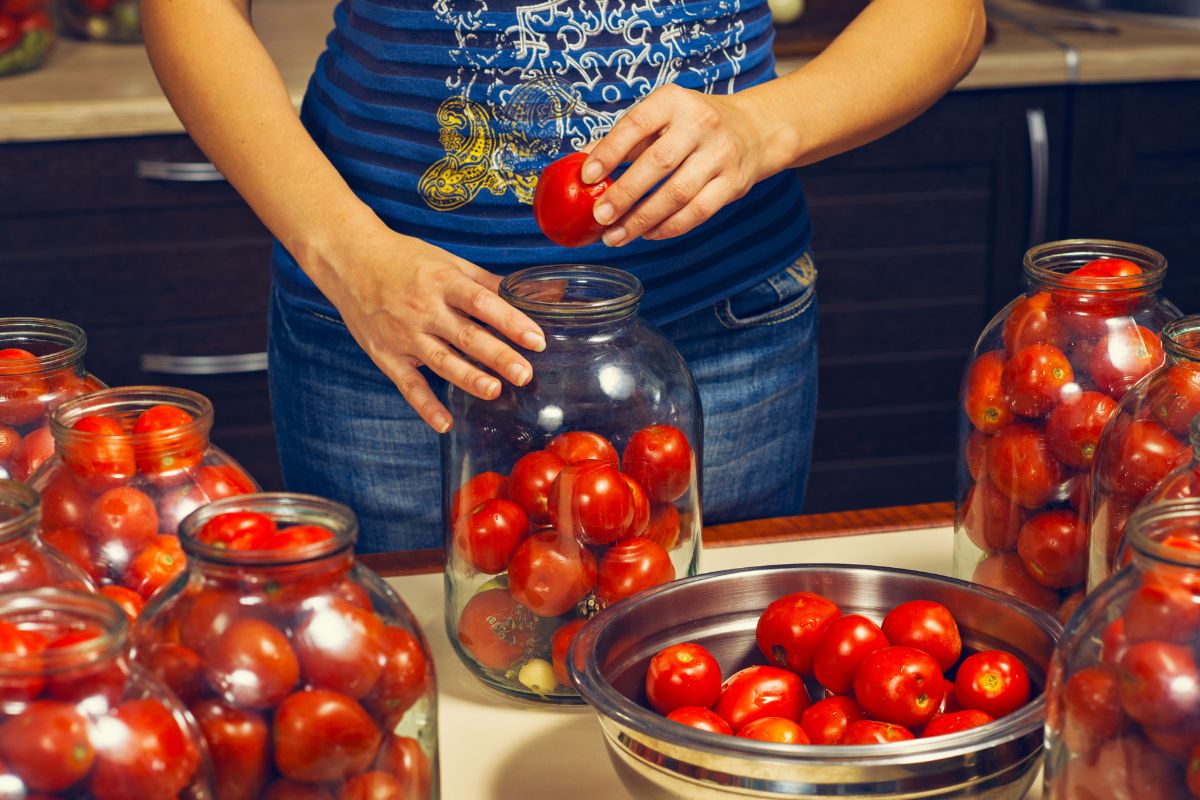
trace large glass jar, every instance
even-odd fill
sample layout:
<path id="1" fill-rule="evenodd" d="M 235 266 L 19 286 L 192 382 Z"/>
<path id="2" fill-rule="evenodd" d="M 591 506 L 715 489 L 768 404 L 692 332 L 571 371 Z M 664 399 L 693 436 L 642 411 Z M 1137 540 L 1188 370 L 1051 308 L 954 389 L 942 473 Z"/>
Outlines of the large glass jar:
<path id="1" fill-rule="evenodd" d="M 180 521 L 193 510 L 211 500 L 258 491 L 257 483 L 229 456 L 208 441 L 214 412 L 210 400 L 192 391 L 168 387 L 138 386 L 100 390 L 64 403 L 52 412 L 51 427 L 56 450 L 30 482 L 42 498 L 41 538 L 83 568 L 98 586 L 135 616 L 145 599 L 184 568 L 185 558 L 176 533 Z"/>
<path id="2" fill-rule="evenodd" d="M 135 656 L 181 696 L 196 717 L 213 753 L 217 800 L 260 797 L 437 798 L 436 682 L 428 646 L 412 614 L 389 586 L 353 558 L 358 522 L 350 508 L 329 500 L 302 494 L 266 493 L 223 499 L 202 507 L 184 520 L 179 531 L 188 559 L 187 573 L 170 583 L 148 605 L 136 628 Z"/>
<path id="3" fill-rule="evenodd" d="M 547 349 L 530 355 L 534 379 L 523 388 L 505 384 L 498 399 L 483 401 L 451 386 L 446 402 L 457 424 L 442 440 L 446 623 L 450 639 L 465 664 L 486 684 L 507 693 L 543 702 L 581 703 L 566 675 L 564 658 L 572 636 L 587 616 L 644 588 L 697 572 L 700 538 L 701 409 L 697 389 L 683 358 L 669 341 L 636 315 L 643 288 L 634 275 L 593 265 L 531 267 L 508 276 L 500 285 L 503 298 L 535 320 L 546 334 Z"/>
<path id="4" fill-rule="evenodd" d="M 1148 377 L 1132 388 L 1121 400 L 1116 412 L 1104 429 L 1097 447 L 1089 513 L 1090 536 L 1088 578 L 1089 592 L 1115 571 L 1116 557 L 1130 513 L 1151 492 L 1159 498 L 1187 496 L 1187 480 L 1163 486 L 1168 475 L 1189 462 L 1188 430 L 1193 419 L 1200 411 L 1200 316 L 1189 316 L 1168 323 L 1162 330 L 1162 347 L 1166 360 Z"/>
<path id="5" fill-rule="evenodd" d="M 1053 613 L 1063 597 L 1081 591 L 1086 579 L 1090 473 L 1101 432 L 1127 390 L 1164 362 L 1158 333 L 1167 322 L 1180 316 L 1176 308 L 1158 295 L 1167 265 L 1160 253 L 1135 244 L 1098 240 L 1069 240 L 1040 245 L 1027 252 L 1023 263 L 1027 290 L 997 314 L 981 334 L 965 372 L 961 392 L 960 437 L 954 554 L 955 575 L 1004 590 Z"/>
<path id="6" fill-rule="evenodd" d="M 63 28 L 72 35 L 82 39 L 117 42 L 140 42 L 142 38 L 140 10 L 140 0 L 62 0 Z"/>
<path id="7" fill-rule="evenodd" d="M 1200 798 L 1200 621 L 1200 500 L 1173 500 L 1136 510 L 1130 520 L 1128 538 L 1133 554 L 1132 562 L 1091 592 L 1069 623 L 1052 661 L 1047 688 L 1047 719 L 1046 796 L 1048 800 L 1112 800 Z"/>
<path id="8" fill-rule="evenodd" d="M 103 597 L 60 589 L 0 594 L 0 796 L 7 798 L 88 798 L 94 800 L 208 800 L 213 797 L 208 756 L 194 719 L 175 696 L 148 673 L 132 664 L 128 655 L 128 620 L 116 605 Z"/>
<path id="9" fill-rule="evenodd" d="M 32 489 L 14 481 L 0 479 L 0 592 L 21 591 L 44 587 L 68 587 L 86 591 L 93 590 L 91 582 L 81 569 L 53 549 L 45 546 L 36 535 L 41 512 L 39 496 Z"/>
<path id="10" fill-rule="evenodd" d="M 85 371 L 83 361 L 88 344 L 83 329 L 70 323 L 51 319 L 0 317 L 0 477 L 26 481 L 55 450 L 48 422 L 51 411 L 64 401 L 104 387 L 102 382 Z"/>

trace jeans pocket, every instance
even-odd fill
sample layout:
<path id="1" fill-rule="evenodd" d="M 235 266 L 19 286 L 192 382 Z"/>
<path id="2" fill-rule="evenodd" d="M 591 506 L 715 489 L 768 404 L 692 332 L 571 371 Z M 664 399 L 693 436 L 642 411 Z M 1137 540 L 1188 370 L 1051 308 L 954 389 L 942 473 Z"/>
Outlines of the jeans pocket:
<path id="1" fill-rule="evenodd" d="M 720 324 L 727 329 L 744 329 L 779 324 L 797 318 L 811 306 L 815 297 L 816 270 L 810 253 L 806 253 L 780 272 L 730 297 L 720 301 L 715 306 L 715 313 Z"/>

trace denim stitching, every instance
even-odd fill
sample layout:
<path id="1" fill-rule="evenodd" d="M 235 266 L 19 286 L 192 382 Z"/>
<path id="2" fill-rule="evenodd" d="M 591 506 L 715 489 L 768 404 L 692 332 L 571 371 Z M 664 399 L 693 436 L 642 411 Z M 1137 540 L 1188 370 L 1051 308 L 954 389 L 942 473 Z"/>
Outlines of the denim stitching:
<path id="1" fill-rule="evenodd" d="M 727 298 L 717 303 L 714 310 L 719 323 L 730 329 L 742 329 L 777 325 L 791 320 L 804 313 L 815 299 L 815 284 L 808 287 L 803 294 L 781 307 L 757 316 L 753 316 L 743 320 L 732 315 L 730 300 Z M 806 254 L 784 270 L 797 279 L 802 279 L 805 271 L 800 261 L 811 261 L 811 256 Z M 777 292 L 779 291 L 774 282 L 777 274 L 767 280 Z"/>

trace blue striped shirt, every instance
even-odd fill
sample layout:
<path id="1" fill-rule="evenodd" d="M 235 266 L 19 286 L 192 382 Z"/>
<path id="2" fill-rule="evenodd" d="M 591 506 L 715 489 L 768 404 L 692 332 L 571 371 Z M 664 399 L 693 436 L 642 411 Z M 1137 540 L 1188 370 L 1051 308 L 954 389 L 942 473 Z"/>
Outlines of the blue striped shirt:
<path id="1" fill-rule="evenodd" d="M 431 242 L 500 275 L 542 263 L 592 263 L 627 268 L 644 282 L 643 314 L 660 324 L 751 286 L 791 264 L 809 245 L 810 229 L 806 203 L 794 173 L 787 171 L 764 181 L 689 234 L 661 241 L 637 240 L 617 250 L 598 244 L 573 250 L 557 246 L 540 234 L 529 207 L 539 172 L 549 162 L 602 136 L 635 101 L 666 83 L 715 94 L 734 92 L 774 77 L 771 18 L 764 0 L 511 0 L 342 0 L 335 12 L 335 24 L 310 82 L 301 115 L 308 131 L 355 191 L 393 230 Z M 278 243 L 272 260 L 275 282 L 291 300 L 326 312 L 332 308 Z"/>

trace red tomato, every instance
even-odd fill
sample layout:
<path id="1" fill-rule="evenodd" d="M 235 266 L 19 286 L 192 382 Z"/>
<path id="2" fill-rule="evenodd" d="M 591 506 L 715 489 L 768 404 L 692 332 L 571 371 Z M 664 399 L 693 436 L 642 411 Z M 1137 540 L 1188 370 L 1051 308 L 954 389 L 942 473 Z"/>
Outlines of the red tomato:
<path id="1" fill-rule="evenodd" d="M 0 349 L 0 377 L 0 389 L 0 424 L 12 426 L 22 426 L 35 421 L 44 415 L 47 407 L 46 398 L 50 390 L 49 383 L 43 378 L 35 374 L 38 367 L 36 356 L 28 351 L 17 348 Z M 0 25 L 0 51 L 4 51 L 21 40 L 21 32 L 16 20 L 4 20 Z"/>
<path id="2" fill-rule="evenodd" d="M 813 651 L 812 667 L 815 677 L 827 689 L 837 695 L 847 694 L 853 686 L 855 671 L 870 652 L 889 646 L 888 636 L 873 622 L 860 614 L 837 617 L 825 628 Z"/>
<path id="3" fill-rule="evenodd" d="M 132 443 L 118 421 L 106 417 L 92 415 L 79 418 L 71 427 L 76 433 L 63 443 L 60 454 L 63 461 L 81 484 L 90 490 L 98 492 L 127 483 L 136 474 L 136 465 Z"/>
<path id="4" fill-rule="evenodd" d="M 89 786 L 95 800 L 149 800 L 153 798 L 174 798 L 190 783 L 200 763 L 200 754 L 169 709 L 155 698 L 125 701 L 103 720 L 103 734 L 95 739 L 96 759 Z"/>
<path id="5" fill-rule="evenodd" d="M 6 52 L 14 47 L 20 42 L 22 37 L 19 27 L 14 20 L 0 16 L 0 53 Z M 14 417 L 22 420 L 26 413 L 17 414 L 0 404 L 0 413 L 3 419 Z M 9 399 L 4 396 L 12 393 L 5 381 L 0 383 L 0 401 Z M 13 403 L 14 407 L 18 404 Z M 24 424 L 19 422 L 16 424 Z"/>
<path id="6" fill-rule="evenodd" d="M 217 500 L 225 497 L 253 493 L 258 489 L 249 475 L 234 464 L 218 464 L 220 465 L 204 466 L 197 471 L 195 479 L 195 491 L 205 500 Z"/>
<path id="7" fill-rule="evenodd" d="M 1129 317 L 1142 280 L 1136 277 L 1142 273 L 1141 267 L 1122 259 L 1095 259 L 1063 277 L 1062 286 L 1053 291 L 1053 304 L 1063 325 L 1079 336 L 1095 338 L 1103 335 L 1108 329 L 1107 321 L 1113 317 Z M 1124 281 L 1112 280 L 1119 277 L 1130 278 Z"/>
<path id="8" fill-rule="evenodd" d="M 610 544 L 622 536 L 632 523 L 635 509 L 633 495 L 622 475 L 616 468 L 597 461 L 586 461 L 568 465 L 560 471 L 550 490 L 549 511 L 552 524 L 561 531 L 572 533 L 585 544 L 600 545 Z"/>
<path id="9" fill-rule="evenodd" d="M 1051 295 L 1046 292 L 1039 292 L 1020 299 L 1013 305 L 1003 325 L 1002 334 L 1006 352 L 1013 353 L 1035 343 L 1046 343 L 1062 349 L 1067 346 L 1070 336 L 1064 329 L 1053 308 Z"/>
<path id="10" fill-rule="evenodd" d="M 1118 667 L 1129 645 L 1128 639 L 1125 633 L 1125 617 L 1118 617 L 1106 626 L 1101 636 L 1101 652 L 1103 665 L 1114 669 Z"/>
<path id="11" fill-rule="evenodd" d="M 514 599 L 539 616 L 552 617 L 565 613 L 588 594 L 596 584 L 597 570 L 595 557 L 572 536 L 562 534 L 554 530 L 544 530 L 533 534 L 521 542 L 510 561 L 509 568 L 509 591 Z"/>
<path id="12" fill-rule="evenodd" d="M 8 460 L 21 441 L 21 435 L 15 428 L 5 425 L 0 425 L 0 464 Z"/>
<path id="13" fill-rule="evenodd" d="M 42 506 L 42 517 L 41 530 L 47 530 L 63 527 L 72 527 L 83 528 L 89 511 L 94 501 L 94 496 L 83 488 L 66 472 L 57 472 L 52 474 L 40 491 Z"/>
<path id="14" fill-rule="evenodd" d="M 992 650 L 979 652 L 967 657 L 959 667 L 955 682 L 956 697 L 963 709 L 975 709 L 987 712 L 996 718 L 1003 717 L 1021 707 L 1030 699 L 1031 687 L 1028 672 L 1022 662 L 1013 655 L 1004 651 Z"/>
<path id="15" fill-rule="evenodd" d="M 830 745 L 839 743 L 849 725 L 866 718 L 859 704 L 853 698 L 842 696 L 832 696 L 816 702 L 803 712 L 800 722 L 812 744 Z"/>
<path id="16" fill-rule="evenodd" d="M 1140 736 L 1130 734 L 1116 738 L 1101 745 L 1091 760 L 1071 759 L 1063 778 L 1054 780 L 1053 788 L 1048 784 L 1049 796 L 1085 800 L 1139 800 L 1144 797 L 1159 800 L 1185 800 L 1183 769 L 1161 753 Z"/>
<path id="17" fill-rule="evenodd" d="M 972 430 L 967 440 L 966 449 L 966 461 L 971 479 L 978 482 L 986 476 L 986 470 L 987 451 L 992 437 L 978 430 Z"/>
<path id="18" fill-rule="evenodd" d="M 145 600 L 135 591 L 126 587 L 114 584 L 101 587 L 99 593 L 115 603 L 122 609 L 131 623 L 137 619 L 144 607 Z"/>
<path id="19" fill-rule="evenodd" d="M 795 721 L 779 717 L 763 717 L 746 724 L 738 732 L 736 736 L 763 741 L 787 744 L 811 744 L 810 740 L 802 727 Z"/>
<path id="20" fill-rule="evenodd" d="M 1149 329 L 1139 326 L 1122 326 L 1112 331 L 1098 342 L 1089 359 L 1089 371 L 1096 386 L 1119 400 L 1132 385 L 1163 364 L 1165 357 L 1159 336 Z"/>
<path id="21" fill-rule="evenodd" d="M 1116 408 L 1116 401 L 1101 392 L 1088 391 L 1066 397 L 1052 410 L 1046 421 L 1045 430 L 1046 443 L 1052 456 L 1068 466 L 1079 469 L 1086 469 L 1091 466 L 1100 437 L 1105 424 Z"/>
<path id="22" fill-rule="evenodd" d="M 284 779 L 280 779 L 273 782 L 267 789 L 261 800 L 335 800 L 333 794 L 325 788 L 319 785 Z"/>
<path id="23" fill-rule="evenodd" d="M 690 706 L 713 707 L 721 695 L 722 687 L 722 678 L 719 664 L 709 651 L 700 644 L 692 643 L 681 643 L 666 647 L 651 658 L 645 678 L 645 689 L 650 706 L 661 714 L 667 715 L 676 709 Z"/>
<path id="24" fill-rule="evenodd" d="M 979 356 L 968 369 L 963 388 L 963 402 L 965 413 L 975 428 L 985 433 L 995 433 L 1011 422 L 1013 418 L 1013 412 L 1005 400 L 1002 378 L 1005 360 L 1003 351 L 990 351 Z"/>
<path id="25" fill-rule="evenodd" d="M 186 564 L 186 557 L 176 536 L 160 535 L 130 562 L 125 575 L 125 584 L 135 590 L 144 598 L 148 599 L 159 588 L 184 571 Z"/>
<path id="26" fill-rule="evenodd" d="M 1138 642 L 1130 645 L 1121 658 L 1118 673 L 1118 694 L 1125 713 L 1144 726 L 1167 728 L 1179 726 L 1200 714 L 1200 676 L 1190 647 L 1166 642 Z"/>
<path id="27" fill-rule="evenodd" d="M 890 723 L 864 719 L 850 723 L 838 744 L 843 745 L 862 745 L 883 744 L 914 739 L 915 737 L 906 727 Z"/>
<path id="28" fill-rule="evenodd" d="M 719 734 L 732 735 L 733 731 L 728 722 L 708 708 L 700 707 L 681 707 L 666 715 L 669 720 L 701 730 Z"/>
<path id="29" fill-rule="evenodd" d="M 455 526 L 454 543 L 455 551 L 478 571 L 489 574 L 496 574 L 505 570 L 514 551 L 529 530 L 529 519 L 521 506 L 509 500 L 495 498 L 486 500 L 460 520 Z"/>
<path id="30" fill-rule="evenodd" d="M 377 615 L 338 598 L 331 598 L 308 612 L 292 631 L 292 642 L 307 684 L 315 687 L 330 689 L 360 700 L 370 691 L 382 673 L 385 659 L 384 625 Z M 294 683 L 284 687 L 285 692 L 293 687 Z"/>
<path id="31" fill-rule="evenodd" d="M 1006 362 L 1002 371 L 1001 383 L 1004 388 L 1005 400 L 1014 412 L 1026 417 L 1041 418 L 1046 416 L 1067 392 L 1065 388 L 1074 384 L 1074 372 L 1065 354 L 1058 348 L 1048 344 L 1032 344 L 1014 353 Z"/>
<path id="32" fill-rule="evenodd" d="M 972 581 L 1010 594 L 1035 607 L 1054 614 L 1059 607 L 1060 599 L 1058 593 L 1038 583 L 1028 572 L 1018 554 L 1014 552 L 1004 552 L 990 555 L 979 563 L 973 574 Z"/>
<path id="33" fill-rule="evenodd" d="M 54 30 L 54 24 L 50 16 L 45 11 L 35 11 L 22 18 L 20 22 L 20 28 L 22 35 L 35 31 L 45 31 L 50 32 Z"/>
<path id="34" fill-rule="evenodd" d="M 296 652 L 283 632 L 268 622 L 251 617 L 234 620 L 204 651 L 206 679 L 213 690 L 230 702 L 245 707 L 262 709 L 277 705 L 293 689 L 300 678 L 300 667 Z"/>
<path id="35" fill-rule="evenodd" d="M 289 525 L 269 537 L 262 546 L 266 549 L 277 550 L 291 550 L 301 548 L 335 539 L 336 535 L 326 527 L 312 524 L 303 524 L 299 525 Z"/>
<path id="36" fill-rule="evenodd" d="M 133 450 L 138 470 L 153 480 L 174 481 L 182 482 L 190 477 L 190 473 L 203 459 L 206 442 L 205 438 L 195 430 L 195 421 L 191 414 L 179 407 L 168 405 L 156 405 L 142 412 L 135 421 L 131 429 Z"/>
<path id="37" fill-rule="evenodd" d="M 746 724 L 764 717 L 782 717 L 792 720 L 799 720 L 803 712 L 809 705 L 809 696 L 803 682 L 796 674 L 790 671 L 769 666 L 753 665 L 736 672 L 723 682 L 720 695 L 714 710 L 737 732 Z"/>
<path id="38" fill-rule="evenodd" d="M 107 14 L 114 4 L 114 0 L 82 0 L 83 4 L 90 13 L 98 15 Z"/>
<path id="39" fill-rule="evenodd" d="M 514 464 L 507 486 L 508 497 L 522 507 L 534 525 L 541 525 L 551 522 L 548 507 L 550 489 L 561 470 L 566 466 L 566 462 L 557 455 L 544 451 L 534 451 L 523 456 Z"/>
<path id="40" fill-rule="evenodd" d="M 922 738 L 951 734 L 971 729 L 994 721 L 993 717 L 985 712 L 972 709 L 966 709 L 941 715 L 929 722 L 922 731 Z"/>
<path id="41" fill-rule="evenodd" d="M 674 580 L 676 576 L 674 567 L 666 550 L 652 540 L 640 537 L 631 537 L 623 539 L 608 549 L 599 563 L 596 587 L 596 598 L 602 606 L 610 605 L 646 589 Z"/>
<path id="42" fill-rule="evenodd" d="M 88 720 L 70 704 L 44 700 L 31 703 L 0 727 L 0 755 L 23 781 L 26 788 L 41 792 L 62 792 L 82 780 L 92 768 L 95 755 L 89 736 Z"/>
<path id="43" fill-rule="evenodd" d="M 472 657 L 486 668 L 499 671 L 505 670 L 524 655 L 534 634 L 536 624 L 525 607 L 518 604 L 506 590 L 497 588 L 483 591 L 476 594 L 468 601 L 460 616 L 457 631 L 457 639 Z"/>
<path id="44" fill-rule="evenodd" d="M 653 502 L 671 502 L 682 496 L 692 484 L 693 458 L 692 450 L 683 432 L 671 425 L 651 425 L 636 432 L 626 446 L 622 458 L 622 469 L 637 481 L 646 491 Z"/>
<path id="45" fill-rule="evenodd" d="M 429 796 L 432 779 L 431 765 L 428 757 L 417 740 L 411 737 L 389 734 L 384 741 L 375 760 L 374 769 L 388 773 L 399 779 L 404 788 L 401 797 L 424 798 Z"/>
<path id="46" fill-rule="evenodd" d="M 55 453 L 55 444 L 49 426 L 42 426 L 28 433 L 21 440 L 12 453 L 10 468 L 12 478 L 22 482 L 28 481 L 31 476 Z"/>
<path id="47" fill-rule="evenodd" d="M 576 619 L 562 625 L 554 631 L 551 641 L 552 665 L 556 679 L 560 685 L 567 687 L 572 685 L 567 667 L 567 659 L 570 645 L 575 635 L 587 620 L 581 619 Z"/>
<path id="48" fill-rule="evenodd" d="M 395 626 L 388 626 L 383 629 L 382 637 L 385 650 L 383 671 L 364 701 L 365 707 L 383 721 L 383 728 L 388 730 L 395 729 L 408 709 L 426 693 L 429 681 L 429 664 L 419 639 L 406 629 Z"/>
<path id="49" fill-rule="evenodd" d="M 1186 644 L 1194 642 L 1200 634 L 1200 596 L 1184 583 L 1167 576 L 1157 576 L 1150 573 L 1145 575 L 1140 585 L 1129 598 L 1124 617 L 1124 633 L 1128 643 L 1151 641 L 1162 641 Z"/>
<path id="50" fill-rule="evenodd" d="M 182 645 L 169 642 L 156 643 L 146 659 L 146 666 L 181 699 L 189 703 L 199 695 L 208 693 L 208 689 L 199 655 L 194 651 Z"/>
<path id="51" fill-rule="evenodd" d="M 1081 584 L 1086 577 L 1088 552 L 1088 535 L 1086 527 L 1074 511 L 1053 510 L 1042 512 L 1031 517 L 1021 529 L 1018 539 L 1018 552 L 1027 570 L 1033 578 L 1043 585 L 1052 588 L 1067 588 Z"/>
<path id="52" fill-rule="evenodd" d="M 994 486 L 1011 499 L 1028 509 L 1040 508 L 1049 501 L 1063 478 L 1061 465 L 1050 455 L 1042 431 L 1031 424 L 1017 423 L 1006 427 L 995 435 L 988 452 L 988 476 Z"/>
<path id="53" fill-rule="evenodd" d="M 622 473 L 622 477 L 629 489 L 633 500 L 633 514 L 630 524 L 622 536 L 626 537 L 641 536 L 648 528 L 651 517 L 651 507 L 647 496 L 643 488 L 628 474 Z M 661 546 L 663 542 L 656 542 Z"/>
<path id="54" fill-rule="evenodd" d="M 574 152 L 560 158 L 548 165 L 540 174 L 533 197 L 533 215 L 540 229 L 551 240 L 562 247 L 578 247 L 599 242 L 605 227 L 594 220 L 593 207 L 598 199 L 613 182 L 607 177 L 594 184 L 586 184 L 581 177 L 582 166 L 587 157 L 586 153 Z"/>
<path id="55" fill-rule="evenodd" d="M 812 675 L 814 653 L 818 643 L 831 622 L 841 614 L 840 609 L 828 599 L 811 592 L 797 592 L 777 599 L 768 606 L 758 620 L 756 628 L 756 641 L 761 652 L 771 663 L 788 668 L 801 675 Z"/>
<path id="56" fill-rule="evenodd" d="M 943 672 L 948 671 L 958 660 L 962 651 L 962 642 L 958 625 L 948 608 L 936 602 L 924 600 L 913 600 L 898 605 L 887 614 L 882 625 L 882 632 L 891 644 L 905 646 L 921 650 L 934 658 Z"/>
<path id="57" fill-rule="evenodd" d="M 380 771 L 372 771 L 359 774 L 351 778 L 338 789 L 337 800 L 394 800 L 407 796 L 405 788 L 396 777 L 388 773 Z"/>
<path id="58" fill-rule="evenodd" d="M 235 619 L 254 613 L 251 607 L 241 605 L 239 593 L 233 590 L 219 589 L 207 589 L 195 595 L 180 616 L 179 635 L 181 643 L 198 653 L 204 654 L 209 644 L 226 630 Z"/>
<path id="59" fill-rule="evenodd" d="M 928 722 L 938 711 L 944 692 L 942 671 L 937 661 L 929 654 L 911 647 L 891 646 L 868 653 L 854 676 L 854 694 L 865 713 L 871 718 L 910 727 L 918 727 Z"/>
<path id="60" fill-rule="evenodd" d="M 986 553 L 1015 549 L 1019 532 L 1026 518 L 1027 511 L 995 488 L 985 476 L 969 490 L 961 509 L 961 526 L 970 541 Z"/>
<path id="61" fill-rule="evenodd" d="M 265 549 L 278 531 L 276 524 L 269 516 L 258 512 L 246 511 L 231 511 L 216 515 L 205 522 L 194 535 L 198 541 L 215 547 L 232 550 L 256 550 Z"/>
<path id="62" fill-rule="evenodd" d="M 598 460 L 613 467 L 619 467 L 619 460 L 616 450 L 608 440 L 598 434 L 582 431 L 568 431 L 555 437 L 546 445 L 545 450 L 558 456 L 569 465 L 589 460 Z"/>
<path id="63" fill-rule="evenodd" d="M 274 755 L 276 767 L 288 779 L 310 782 L 327 782 L 341 780 L 368 769 L 379 747 L 381 735 L 368 713 L 353 699 L 334 691 L 316 689 L 300 691 L 290 695 L 276 709 L 274 717 Z"/>
<path id="64" fill-rule="evenodd" d="M 154 541 L 158 531 L 159 522 L 155 503 L 143 492 L 130 486 L 121 486 L 106 491 L 97 498 L 89 511 L 84 531 L 96 541 L 102 560 L 120 569 L 128 564 L 132 557 Z"/>
<path id="65" fill-rule="evenodd" d="M 52 547 L 83 571 L 94 582 L 99 581 L 103 574 L 103 570 L 97 562 L 91 546 L 91 540 L 77 527 L 62 527 L 40 533 L 39 538 L 45 543 Z"/>
<path id="66" fill-rule="evenodd" d="M 43 664 L 41 655 L 48 645 L 47 640 L 37 632 L 20 629 L 8 622 L 0 621 L 0 657 L 4 658 L 10 676 L 0 676 L 0 703 L 16 702 L 34 699 L 42 690 L 46 681 L 38 674 Z"/>
<path id="67" fill-rule="evenodd" d="M 1114 493 L 1137 500 L 1146 494 L 1175 468 L 1187 462 L 1190 455 L 1189 448 L 1170 434 L 1164 427 L 1149 419 L 1132 421 L 1127 417 L 1120 417 L 1106 436 L 1102 462 L 1097 464 L 1097 478 L 1103 487 Z"/>
<path id="68" fill-rule="evenodd" d="M 270 777 L 271 760 L 268 724 L 260 714 L 233 706 L 214 699 L 206 699 L 194 704 L 190 708 L 205 738 L 213 764 L 216 796 L 224 800 L 258 800 Z"/>
<path id="69" fill-rule="evenodd" d="M 1089 667 L 1072 674 L 1067 681 L 1062 697 L 1063 715 L 1060 734 L 1063 740 L 1073 753 L 1083 756 L 1089 756 L 1104 742 L 1114 738 L 1129 726 L 1120 706 L 1116 674 L 1113 669 L 1102 667 Z"/>
<path id="70" fill-rule="evenodd" d="M 487 500 L 506 497 L 508 478 L 496 472 L 490 471 L 475 475 L 463 484 L 454 494 L 451 501 L 451 525 L 455 524 L 461 515 L 474 509 Z"/>
<path id="71" fill-rule="evenodd" d="M 659 505 L 652 509 L 646 529 L 642 535 L 647 538 L 657 542 L 666 550 L 670 551 L 674 548 L 679 538 L 681 530 L 681 518 L 679 512 L 672 504 Z M 637 501 L 635 492 L 635 521 L 637 512 Z"/>
<path id="72" fill-rule="evenodd" d="M 1146 401 L 1152 418 L 1180 437 L 1187 437 L 1190 423 L 1200 412 L 1200 366 L 1193 362 L 1181 362 L 1168 367 L 1155 377 L 1146 392 Z"/>

